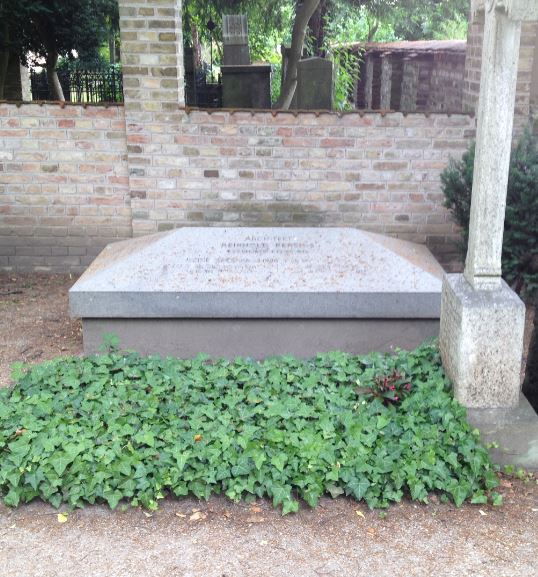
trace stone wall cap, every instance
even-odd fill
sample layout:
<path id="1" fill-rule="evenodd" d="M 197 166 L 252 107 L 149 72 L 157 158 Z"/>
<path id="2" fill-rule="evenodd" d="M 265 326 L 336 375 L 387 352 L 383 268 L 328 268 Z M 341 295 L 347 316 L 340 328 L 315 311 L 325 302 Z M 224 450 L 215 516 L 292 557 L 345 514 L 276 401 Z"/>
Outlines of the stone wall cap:
<path id="1" fill-rule="evenodd" d="M 378 52 L 382 53 L 386 52 L 397 53 L 415 52 L 418 53 L 436 53 L 441 52 L 460 53 L 465 54 L 467 44 L 466 40 L 424 40 L 420 41 L 373 42 L 364 42 L 348 43 L 340 45 L 339 47 L 349 48 L 353 52 L 365 51 L 366 52 Z"/>

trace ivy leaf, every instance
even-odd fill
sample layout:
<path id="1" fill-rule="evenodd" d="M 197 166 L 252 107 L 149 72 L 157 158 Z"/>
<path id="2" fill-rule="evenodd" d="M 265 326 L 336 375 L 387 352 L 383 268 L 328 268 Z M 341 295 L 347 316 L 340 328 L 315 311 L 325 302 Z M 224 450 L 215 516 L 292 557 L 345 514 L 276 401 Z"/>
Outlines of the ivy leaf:
<path id="1" fill-rule="evenodd" d="M 50 458 L 50 463 L 59 477 L 61 477 L 65 471 L 67 467 L 73 460 L 71 457 L 64 454 L 65 455 L 60 455 L 51 459 Z"/>
<path id="2" fill-rule="evenodd" d="M 371 484 L 369 480 L 365 478 L 357 479 L 357 478 L 351 480 L 348 484 L 348 488 L 356 499 L 359 500 L 363 499 Z"/>
<path id="3" fill-rule="evenodd" d="M 452 489 L 451 493 L 453 497 L 456 507 L 460 507 L 463 503 L 468 495 L 468 487 L 463 484 L 458 484 Z"/>
<path id="4" fill-rule="evenodd" d="M 275 466 L 276 467 L 278 471 L 282 472 L 284 469 L 287 460 L 287 456 L 283 453 L 279 453 L 271 458 L 271 464 Z"/>

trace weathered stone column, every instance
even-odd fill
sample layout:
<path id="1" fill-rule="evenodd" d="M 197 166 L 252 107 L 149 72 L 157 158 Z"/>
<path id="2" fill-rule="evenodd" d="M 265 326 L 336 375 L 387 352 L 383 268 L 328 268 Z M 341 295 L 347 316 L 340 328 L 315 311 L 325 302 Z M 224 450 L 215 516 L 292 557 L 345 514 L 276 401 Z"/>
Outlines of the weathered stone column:
<path id="1" fill-rule="evenodd" d="M 510 154 L 511 147 L 521 20 L 538 17 L 538 3 L 534 0 L 487 0 L 478 117 L 478 127 L 472 198 L 469 247 L 464 275 L 446 275 L 443 288 L 440 339 L 441 354 L 446 371 L 454 383 L 456 397 L 466 406 L 474 408 L 505 408 L 518 406 L 519 397 L 525 308 L 519 297 L 501 280 L 501 256 Z"/>
<path id="2" fill-rule="evenodd" d="M 381 87 L 380 108 L 386 110 L 391 109 L 392 80 L 392 56 L 389 52 L 382 55 L 381 66 Z"/>
<path id="3" fill-rule="evenodd" d="M 512 136 L 518 61 L 519 57 L 521 22 L 511 20 L 507 13 L 493 7 L 488 8 L 484 32 L 481 86 L 479 99 L 477 136 L 468 247 L 465 271 L 465 277 L 475 290 L 496 290 L 501 288 L 501 259 L 507 188 Z"/>
<path id="4" fill-rule="evenodd" d="M 372 109 L 373 99 L 373 80 L 374 66 L 373 59 L 372 55 L 367 53 L 366 56 L 366 72 L 365 91 L 365 95 L 364 100 L 366 109 Z"/>
<path id="5" fill-rule="evenodd" d="M 181 159 L 173 158 L 168 165 L 165 161 L 166 154 L 163 148 L 164 134 L 180 121 L 180 107 L 184 106 L 184 75 L 182 29 L 181 20 L 182 0 L 119 0 L 120 15 L 121 57 L 123 67 L 124 95 L 130 192 L 132 215 L 132 227 L 134 236 L 157 232 L 155 200 L 163 193 L 160 187 L 165 186 L 169 189 L 177 189 L 178 163 Z M 163 152 L 158 164 L 154 162 L 154 156 Z"/>
<path id="6" fill-rule="evenodd" d="M 402 84 L 400 108 L 402 112 L 412 112 L 416 111 L 417 105 L 418 83 L 419 77 L 419 62 L 412 56 L 403 59 L 403 65 Z"/>

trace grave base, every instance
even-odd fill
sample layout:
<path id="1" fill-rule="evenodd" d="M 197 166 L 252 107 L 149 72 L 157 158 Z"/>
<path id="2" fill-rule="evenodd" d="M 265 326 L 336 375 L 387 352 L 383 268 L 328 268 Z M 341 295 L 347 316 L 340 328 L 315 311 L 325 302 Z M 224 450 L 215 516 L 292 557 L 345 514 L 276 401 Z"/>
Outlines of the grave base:
<path id="1" fill-rule="evenodd" d="M 471 425 L 479 429 L 481 433 L 481 438 L 484 443 L 495 443 L 490 452 L 493 461 L 502 466 L 512 465 L 530 470 L 538 470 L 538 416 L 525 397 L 521 394 L 518 406 L 512 409 L 468 409 L 468 419 Z"/>
<path id="2" fill-rule="evenodd" d="M 71 313 L 82 319 L 85 353 L 98 352 L 106 334 L 117 334 L 122 347 L 144 353 L 190 357 L 202 353 L 222 357 L 248 356 L 258 358 L 289 354 L 307 358 L 326 351 L 341 350 L 356 354 L 390 350 L 396 347 L 409 349 L 438 334 L 441 290 L 443 271 L 426 247 L 354 229 L 186 228 L 109 245 L 70 290 Z"/>
<path id="3" fill-rule="evenodd" d="M 415 348 L 425 340 L 438 334 L 439 321 L 430 319 L 226 319 L 88 319 L 83 319 L 84 353 L 91 354 L 99 352 L 105 334 L 113 334 L 119 337 L 121 348 L 135 350 L 143 354 L 155 354 L 185 358 L 191 358 L 202 352 L 214 357 L 234 358 L 238 356 L 246 356 L 258 359 L 274 356 L 290 354 L 301 358 L 310 358 L 321 352 L 340 350 L 353 354 L 365 354 L 373 351 L 386 352 L 398 347 L 408 349 Z"/>
<path id="4" fill-rule="evenodd" d="M 475 291 L 462 275 L 446 275 L 443 284 L 441 311 L 440 346 L 443 363 L 448 376 L 453 381 L 456 398 L 465 406 L 471 408 L 514 408 L 518 406 L 521 387 L 521 365 L 525 316 L 525 306 L 519 298 L 503 281 L 501 289 L 496 291 Z"/>

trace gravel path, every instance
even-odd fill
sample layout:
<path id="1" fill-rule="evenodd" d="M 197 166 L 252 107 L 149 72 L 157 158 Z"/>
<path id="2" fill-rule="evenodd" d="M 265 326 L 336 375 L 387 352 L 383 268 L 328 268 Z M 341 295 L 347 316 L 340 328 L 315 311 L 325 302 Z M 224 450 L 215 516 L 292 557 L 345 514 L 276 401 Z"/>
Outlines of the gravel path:
<path id="1" fill-rule="evenodd" d="M 112 512 L 103 506 L 95 506 L 69 514 L 65 523 L 58 523 L 57 512 L 39 502 L 14 510 L 0 509 L 0 564 L 2 577 L 278 577 L 348 577 L 538 577 L 538 488 L 535 478 L 525 484 L 518 481 L 503 490 L 506 502 L 502 508 L 467 506 L 460 508 L 433 502 L 427 506 L 408 503 L 392 507 L 385 518 L 348 499 L 326 500 L 314 511 L 304 508 L 296 515 L 282 517 L 265 501 L 235 505 L 220 497 L 203 504 L 189 499 L 165 501 L 158 512 L 152 514 L 136 509 Z"/>

